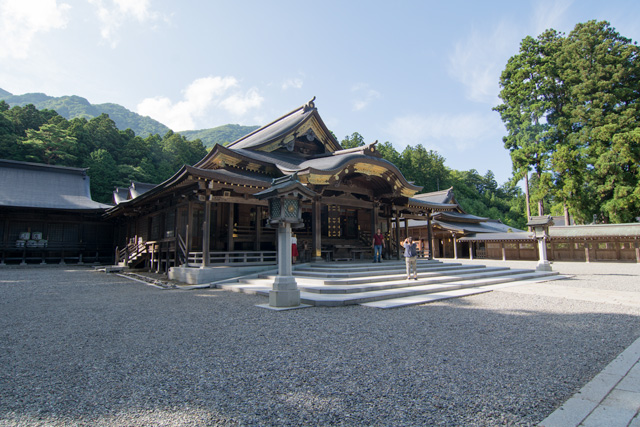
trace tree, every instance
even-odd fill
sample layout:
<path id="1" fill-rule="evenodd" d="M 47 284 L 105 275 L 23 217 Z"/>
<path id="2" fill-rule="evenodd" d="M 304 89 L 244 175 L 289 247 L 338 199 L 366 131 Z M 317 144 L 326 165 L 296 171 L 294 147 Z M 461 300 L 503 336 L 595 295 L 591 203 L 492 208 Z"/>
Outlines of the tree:
<path id="1" fill-rule="evenodd" d="M 530 216 L 530 200 L 528 175 L 531 170 L 536 174 L 539 182 L 543 182 L 543 175 L 549 171 L 549 154 L 557 136 L 550 123 L 556 111 L 562 104 L 561 86 L 557 79 L 556 55 L 561 45 L 561 35 L 553 30 L 548 30 L 536 39 L 528 36 L 521 42 L 519 54 L 510 58 L 505 69 L 501 74 L 500 83 L 502 104 L 493 109 L 499 112 L 509 134 L 503 138 L 505 148 L 509 149 L 512 158 L 514 179 L 518 181 L 524 178 L 527 203 L 527 216 Z M 538 214 L 543 215 L 543 200 L 546 188 L 533 198 L 538 202 Z"/>
<path id="2" fill-rule="evenodd" d="M 629 39 L 622 36 L 607 22 L 590 21 L 583 24 L 578 24 L 564 42 L 560 63 L 568 100 L 562 112 L 561 131 L 568 133 L 562 145 L 552 158 L 559 188 L 569 204 L 582 214 L 582 219 L 589 219 L 595 214 L 601 216 L 608 222 L 632 221 L 640 209 L 637 196 L 633 192 L 638 186 L 638 165 L 640 161 L 640 150 L 636 136 L 640 121 L 640 49 Z"/>
<path id="3" fill-rule="evenodd" d="M 527 36 L 521 43 L 520 53 L 509 60 L 500 80 L 502 104 L 494 109 L 499 112 L 508 132 L 504 139 L 505 147 L 511 151 L 515 181 L 526 178 L 531 168 L 536 174 L 536 186 L 530 198 L 539 202 L 539 214 L 543 214 L 543 200 L 548 199 L 553 210 L 560 205 L 568 219 L 569 208 L 578 220 L 587 221 L 596 213 L 607 221 L 628 221 L 633 219 L 640 207 L 636 190 L 639 184 L 638 167 L 640 156 L 636 134 L 640 117 L 638 98 L 640 91 L 640 55 L 638 47 L 613 29 L 608 22 L 591 21 L 577 25 L 567 37 L 549 29 L 536 39 Z"/>
<path id="4" fill-rule="evenodd" d="M 366 145 L 364 139 L 359 133 L 355 132 L 350 136 L 345 136 L 343 140 L 339 142 L 344 149 L 346 149 L 358 147 Z"/>
<path id="5" fill-rule="evenodd" d="M 21 143 L 25 146 L 30 147 L 30 153 L 26 156 L 28 160 L 48 164 L 54 164 L 70 166 L 77 158 L 75 154 L 77 142 L 76 138 L 70 135 L 69 131 L 52 124 L 43 124 L 39 130 L 27 129 L 27 138 Z"/>
<path id="6" fill-rule="evenodd" d="M 91 193 L 94 200 L 105 203 L 109 202 L 112 198 L 114 188 L 118 183 L 118 165 L 108 151 L 104 149 L 99 149 L 92 152 L 87 162 L 88 172 L 91 178 L 90 185 Z"/>

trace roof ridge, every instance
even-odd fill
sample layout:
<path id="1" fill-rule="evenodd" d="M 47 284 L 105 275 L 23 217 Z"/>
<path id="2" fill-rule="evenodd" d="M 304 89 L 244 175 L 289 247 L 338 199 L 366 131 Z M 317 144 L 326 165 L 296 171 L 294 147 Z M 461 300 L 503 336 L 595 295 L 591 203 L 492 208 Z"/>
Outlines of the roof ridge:
<path id="1" fill-rule="evenodd" d="M 285 114 L 269 123 L 238 139 L 230 143 L 225 147 L 231 147 L 236 144 L 263 130 L 288 117 L 300 110 L 304 112 L 308 111 L 308 109 L 315 109 L 315 103 L 314 105 L 315 95 L 312 100 L 305 104 Z"/>

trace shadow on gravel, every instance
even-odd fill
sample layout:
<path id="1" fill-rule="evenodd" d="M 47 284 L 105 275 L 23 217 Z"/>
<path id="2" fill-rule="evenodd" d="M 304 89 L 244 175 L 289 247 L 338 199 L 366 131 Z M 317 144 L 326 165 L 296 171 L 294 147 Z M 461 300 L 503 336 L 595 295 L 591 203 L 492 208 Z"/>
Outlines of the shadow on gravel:
<path id="1" fill-rule="evenodd" d="M 603 312 L 594 304 L 496 292 L 473 297 L 398 310 L 379 310 L 363 307 L 322 308 L 277 312 L 254 307 L 265 298 L 216 290 L 164 291 L 122 278 L 80 270 L 68 272 L 41 269 L 4 274 L 3 280 L 16 280 L 25 273 L 23 284 L 1 287 L 0 319 L 0 425 L 408 425 L 534 425 L 546 417 L 602 369 L 640 335 L 640 317 L 633 311 Z"/>

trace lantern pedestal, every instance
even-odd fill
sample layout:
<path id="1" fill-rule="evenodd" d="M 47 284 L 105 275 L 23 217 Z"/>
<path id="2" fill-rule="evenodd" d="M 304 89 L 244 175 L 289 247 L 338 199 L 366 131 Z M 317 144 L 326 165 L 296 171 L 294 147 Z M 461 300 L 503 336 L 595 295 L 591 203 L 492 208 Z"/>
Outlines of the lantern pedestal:
<path id="1" fill-rule="evenodd" d="M 291 223 L 278 223 L 278 275 L 274 281 L 272 290 L 269 293 L 269 305 L 273 307 L 294 307 L 300 305 L 300 292 L 297 287 L 297 283 L 292 274 L 291 233 Z"/>
<path id="2" fill-rule="evenodd" d="M 539 261 L 536 267 L 536 271 L 552 271 L 551 265 L 547 257 L 546 239 L 543 237 L 538 238 L 538 242 L 540 257 Z"/>
<path id="3" fill-rule="evenodd" d="M 532 230 L 538 242 L 539 262 L 536 267 L 536 271 L 552 271 L 552 268 L 547 256 L 547 250 L 546 243 L 549 232 L 549 227 L 554 224 L 551 216 L 536 216 L 530 218 L 527 224 Z"/>
<path id="4" fill-rule="evenodd" d="M 279 178 L 273 180 L 270 188 L 253 195 L 260 200 L 268 200 L 269 214 L 268 225 L 277 227 L 278 233 L 277 237 L 278 251 L 277 256 L 278 274 L 274 281 L 272 290 L 269 291 L 269 306 L 259 305 L 263 307 L 284 310 L 286 309 L 308 307 L 300 304 L 300 292 L 297 287 L 297 283 L 292 273 L 292 254 L 291 229 L 304 226 L 301 216 L 301 200 L 312 200 L 317 194 L 300 183 L 296 174 Z"/>

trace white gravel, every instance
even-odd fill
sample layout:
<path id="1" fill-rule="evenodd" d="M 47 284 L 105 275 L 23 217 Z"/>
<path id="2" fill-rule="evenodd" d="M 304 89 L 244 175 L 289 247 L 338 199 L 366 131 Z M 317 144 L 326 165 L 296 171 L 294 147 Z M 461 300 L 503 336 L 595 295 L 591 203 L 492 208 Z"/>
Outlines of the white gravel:
<path id="1" fill-rule="evenodd" d="M 125 278 L 78 268 L 4 268 L 0 272 L 0 425 L 15 426 L 101 425 L 105 426 L 164 425 L 354 425 L 389 426 L 416 425 L 471 426 L 536 425 L 584 385 L 640 335 L 640 309 L 632 306 L 502 291 L 410 308 L 383 310 L 361 307 L 316 308 L 278 312 L 255 307 L 266 298 L 211 289 L 190 291 L 157 289 Z M 575 278 L 553 284 L 640 292 L 637 264 L 589 264 L 575 264 Z"/>

